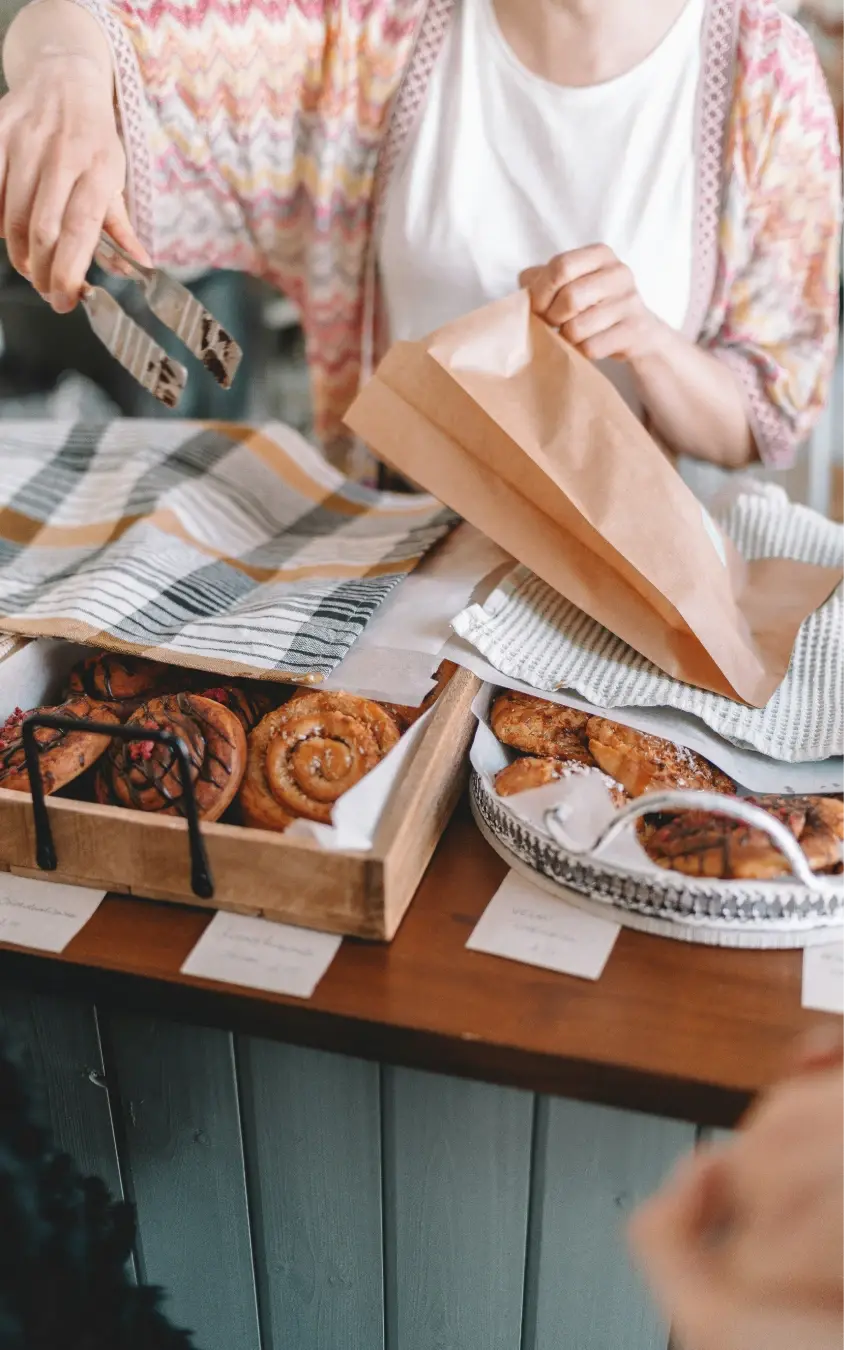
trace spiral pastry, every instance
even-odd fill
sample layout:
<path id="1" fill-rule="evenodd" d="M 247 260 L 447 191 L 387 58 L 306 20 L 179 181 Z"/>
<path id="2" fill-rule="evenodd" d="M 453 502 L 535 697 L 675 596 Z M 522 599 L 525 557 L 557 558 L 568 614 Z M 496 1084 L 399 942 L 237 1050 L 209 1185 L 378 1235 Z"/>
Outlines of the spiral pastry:
<path id="1" fill-rule="evenodd" d="M 217 821 L 234 798 L 242 778 L 246 760 L 246 736 L 237 715 L 219 703 L 188 692 L 154 699 L 138 708 L 125 725 L 177 733 L 187 749 L 194 795 L 201 820 Z M 178 757 L 172 747 L 152 741 L 124 741 L 115 739 L 97 772 L 95 791 L 99 803 L 169 815 L 184 815 L 184 804 Z"/>
<path id="2" fill-rule="evenodd" d="M 273 696 L 260 686 L 252 685 L 246 686 L 230 684 L 201 690 L 201 696 L 219 703 L 228 708 L 237 716 L 246 734 L 252 731 L 267 713 L 277 706 L 281 700 L 280 695 Z"/>
<path id="3" fill-rule="evenodd" d="M 243 824 L 281 832 L 298 816 L 330 824 L 333 803 L 367 774 L 399 740 L 399 729 L 390 714 L 371 700 L 348 694 L 316 692 L 301 695 L 267 715 L 249 737 L 248 762 L 240 794 Z"/>
<path id="4" fill-rule="evenodd" d="M 83 730 L 63 731 L 42 727 L 35 731 L 44 794 L 52 794 L 78 777 L 99 759 L 109 744 L 110 737 Z M 0 789 L 29 792 L 30 784 L 26 765 L 22 731 L 23 721 L 32 714 L 17 708 L 0 729 Z M 82 695 L 75 695 L 59 705 L 39 710 L 47 713 L 117 725 L 120 720 L 111 707 Z"/>
<path id="5" fill-rule="evenodd" d="M 68 686 L 69 695 L 85 695 L 96 700 L 111 703 L 123 720 L 149 699 L 178 689 L 180 680 L 183 687 L 190 683 L 189 672 L 179 672 L 159 662 L 105 651 L 87 658 L 75 666 L 71 673 Z"/>

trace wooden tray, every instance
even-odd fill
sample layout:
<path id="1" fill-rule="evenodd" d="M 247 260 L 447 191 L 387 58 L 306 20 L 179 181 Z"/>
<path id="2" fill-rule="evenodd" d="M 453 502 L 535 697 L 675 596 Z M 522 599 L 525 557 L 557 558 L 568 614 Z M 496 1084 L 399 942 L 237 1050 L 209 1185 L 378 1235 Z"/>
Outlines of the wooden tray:
<path id="1" fill-rule="evenodd" d="M 480 683 L 469 671 L 458 670 L 438 701 L 429 724 L 387 803 L 371 851 L 329 853 L 313 842 L 226 824 L 203 824 L 202 829 L 213 881 L 213 896 L 205 901 L 193 893 L 187 827 L 184 820 L 67 799 L 46 799 L 57 861 L 56 871 L 44 872 L 36 865 L 36 838 L 31 795 L 0 789 L 0 868 L 20 875 L 254 915 L 342 934 L 389 942 L 395 934 L 467 779 L 467 751 L 474 725 L 471 705 Z M 14 651 L 0 662 L 0 690 L 22 687 L 28 697 L 16 700 L 31 707 L 54 697 L 59 680 L 79 651 L 70 644 L 44 640 Z M 12 681 L 12 662 L 21 662 Z"/>

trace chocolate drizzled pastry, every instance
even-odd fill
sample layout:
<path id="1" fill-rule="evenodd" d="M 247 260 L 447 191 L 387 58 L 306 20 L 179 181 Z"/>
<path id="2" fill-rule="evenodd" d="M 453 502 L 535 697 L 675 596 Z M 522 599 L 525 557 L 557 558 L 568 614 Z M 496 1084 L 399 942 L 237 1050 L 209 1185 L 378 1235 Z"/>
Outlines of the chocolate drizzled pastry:
<path id="1" fill-rule="evenodd" d="M 110 652 L 104 652 L 88 657 L 75 666 L 71 673 L 68 688 L 69 694 L 84 694 L 94 699 L 112 704 L 123 720 L 147 700 L 186 686 L 190 683 L 190 672 L 176 670 L 156 661 Z"/>
<path id="2" fill-rule="evenodd" d="M 246 762 L 246 737 L 238 716 L 222 704 L 188 692 L 150 700 L 135 711 L 125 725 L 174 732 L 185 745 L 190 765 L 190 775 L 200 819 L 216 821 L 232 801 L 240 785 Z M 184 803 L 178 756 L 172 747 L 149 740 L 126 742 L 114 740 L 97 773 L 95 791 L 99 803 L 170 815 L 184 815 Z"/>
<path id="3" fill-rule="evenodd" d="M 273 696 L 260 687 L 229 684 L 201 690 L 201 696 L 219 703 L 228 708 L 237 716 L 247 735 L 281 700 L 280 693 Z"/>
<path id="4" fill-rule="evenodd" d="M 85 730 L 63 730 L 41 727 L 35 731 L 44 794 L 52 794 L 81 775 L 99 759 L 109 745 L 110 737 Z M 28 792 L 30 788 L 23 741 L 22 724 L 31 713 L 17 708 L 0 728 L 0 788 Z M 119 718 L 111 707 L 78 693 L 57 706 L 44 708 L 39 711 L 77 719 L 118 725 Z"/>
<path id="5" fill-rule="evenodd" d="M 789 874 L 790 866 L 764 831 L 716 812 L 691 811 L 678 814 L 641 837 L 647 853 L 659 866 L 688 875 L 725 879 L 771 880 Z M 820 871 L 834 867 L 841 858 L 844 832 L 844 806 L 840 799 L 816 797 L 759 797 L 748 799 L 749 803 L 765 810 L 786 827 L 797 839 L 811 868 Z"/>

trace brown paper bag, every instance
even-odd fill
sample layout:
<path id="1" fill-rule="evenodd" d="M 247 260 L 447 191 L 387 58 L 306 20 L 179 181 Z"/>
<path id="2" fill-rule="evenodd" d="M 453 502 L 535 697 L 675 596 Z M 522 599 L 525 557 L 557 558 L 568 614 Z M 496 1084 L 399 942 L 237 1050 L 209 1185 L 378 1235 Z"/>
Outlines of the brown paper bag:
<path id="1" fill-rule="evenodd" d="M 800 623 L 829 596 L 840 578 L 835 570 L 787 560 L 743 561 L 607 379 L 530 311 L 527 292 L 521 292 L 439 330 L 427 340 L 394 345 L 348 412 L 346 423 L 378 455 L 466 518 L 567 598 L 671 676 L 755 706 L 764 705 L 784 676 Z"/>

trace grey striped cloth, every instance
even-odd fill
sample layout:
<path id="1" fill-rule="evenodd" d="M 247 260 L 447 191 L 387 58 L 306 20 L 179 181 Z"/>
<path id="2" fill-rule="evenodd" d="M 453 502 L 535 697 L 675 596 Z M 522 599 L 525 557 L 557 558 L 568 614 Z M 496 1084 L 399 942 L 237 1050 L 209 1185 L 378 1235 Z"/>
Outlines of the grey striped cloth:
<path id="1" fill-rule="evenodd" d="M 0 630 L 30 636 L 51 636 L 144 655 L 209 671 L 305 681 L 322 679 L 340 662 L 382 601 L 456 520 L 430 496 L 375 493 L 343 478 L 297 433 L 282 425 L 254 428 L 181 422 L 125 420 L 97 428 L 33 422 L 3 424 L 0 445 Z"/>
<path id="2" fill-rule="evenodd" d="M 801 627 L 785 680 L 764 709 L 754 709 L 672 679 L 525 569 L 518 566 L 483 606 L 471 606 L 457 617 L 452 627 L 501 672 L 542 692 L 569 688 L 600 708 L 672 707 L 693 715 L 731 743 L 788 763 L 824 759 L 844 753 L 844 603 L 840 585 L 828 602 L 812 615 Z M 844 569 L 844 529 L 807 508 L 792 504 L 780 487 L 745 483 L 742 491 L 713 513 L 745 558 L 787 557 Z"/>

